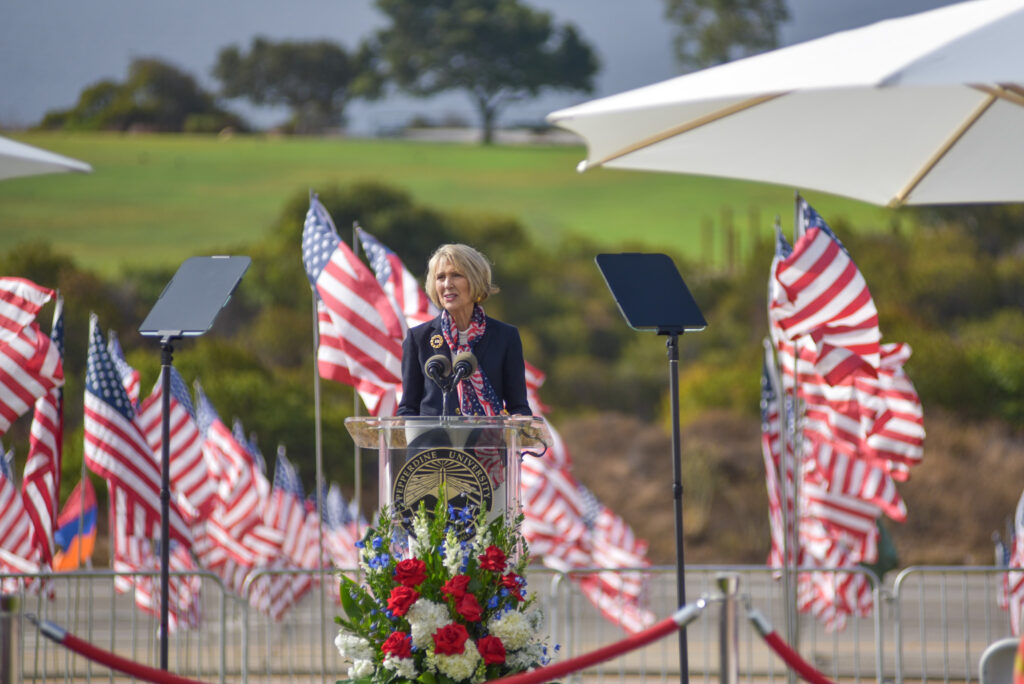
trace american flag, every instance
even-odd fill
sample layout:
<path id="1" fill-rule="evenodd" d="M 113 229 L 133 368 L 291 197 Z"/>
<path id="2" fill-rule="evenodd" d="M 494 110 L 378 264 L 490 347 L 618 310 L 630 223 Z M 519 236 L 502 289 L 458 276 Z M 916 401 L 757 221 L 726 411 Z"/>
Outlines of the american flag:
<path id="1" fill-rule="evenodd" d="M 33 573 L 39 571 L 38 550 L 33 538 L 33 529 L 30 521 L 25 512 L 21 496 L 15 483 L 11 463 L 0 445 L 0 572 L 11 573 Z M 4 583 L 3 590 L 13 589 L 12 583 Z"/>
<path id="2" fill-rule="evenodd" d="M 259 448 L 255 433 L 250 433 L 247 439 L 241 420 L 236 417 L 233 421 L 232 428 L 232 434 L 238 443 L 246 449 L 259 472 L 265 475 L 267 471 L 265 458 Z"/>
<path id="3" fill-rule="evenodd" d="M 1024 620 L 1024 494 L 1022 494 L 1016 508 L 1014 518 L 1014 530 L 1008 567 L 1012 569 L 1004 575 L 1003 585 L 1005 597 L 1005 604 L 1009 607 L 1011 632 L 1015 636 L 1020 636 L 1022 632 L 1022 620 Z"/>
<path id="4" fill-rule="evenodd" d="M 319 318 L 320 344 L 318 351 L 318 366 L 321 376 L 355 386 L 371 415 L 390 415 L 394 412 L 401 384 L 402 324 L 383 290 L 370 271 L 338 236 L 328 212 L 317 199 L 313 198 L 304 224 L 302 246 L 302 256 L 307 275 L 323 307 Z"/>
<path id="5" fill-rule="evenodd" d="M 358 568 L 358 550 L 354 545 L 360 539 L 357 521 L 353 520 L 344 497 L 338 484 L 332 482 L 324 500 L 324 540 L 327 551 L 335 567 L 343 569 L 353 569 Z"/>
<path id="6" fill-rule="evenodd" d="M 357 226 L 356 231 L 376 277 L 396 312 L 403 327 L 403 338 L 405 326 L 411 327 L 431 320 L 441 313 L 427 296 L 413 275 L 395 253 L 366 231 Z"/>
<path id="7" fill-rule="evenodd" d="M 26 512 L 32 520 L 36 540 L 44 561 L 50 564 L 54 554 L 54 539 L 55 523 L 58 512 L 58 498 L 62 457 L 63 423 L 63 393 L 61 388 L 53 388 L 36 401 L 30 436 L 30 445 L 22 482 L 22 494 Z M 59 296 L 56 301 L 50 339 L 52 345 L 63 360 L 64 352 L 63 299 Z"/>
<path id="8" fill-rule="evenodd" d="M 201 516 L 209 515 L 217 502 L 217 480 L 202 452 L 202 438 L 196 420 L 194 410 L 187 386 L 176 368 L 172 367 L 168 370 L 170 374 L 169 429 L 169 466 L 172 491 L 186 499 L 191 507 Z M 162 373 L 148 397 L 144 400 L 139 410 L 138 422 L 155 457 L 162 460 L 163 443 Z"/>
<path id="9" fill-rule="evenodd" d="M 110 490 L 119 489 L 124 491 L 130 505 L 141 517 L 134 521 L 148 538 L 155 538 L 159 535 L 161 519 L 160 491 L 161 487 L 161 470 L 143 433 L 136 421 L 136 415 L 107 349 L 96 316 L 92 315 L 90 321 L 90 332 L 86 378 L 84 410 L 85 463 L 91 470 L 106 479 Z M 170 502 L 168 523 L 170 536 L 187 544 L 191 543 L 191 534 L 174 500 Z"/>
<path id="10" fill-rule="evenodd" d="M 787 339 L 794 340 L 805 335 L 812 335 L 816 348 L 815 364 L 818 371 L 830 384 L 834 384 L 853 372 L 864 371 L 874 376 L 879 364 L 879 335 L 877 310 L 863 277 L 845 249 L 823 220 L 802 198 L 798 198 L 798 214 L 803 230 L 790 255 L 773 265 L 773 278 L 778 281 L 769 310 L 770 316 Z"/>
<path id="11" fill-rule="evenodd" d="M 40 309 L 53 295 L 53 291 L 21 278 L 0 278 L 0 435 L 5 434 L 15 420 L 32 408 L 36 400 L 52 389 L 63 385 L 63 371 L 60 352 L 40 330 L 34 320 Z"/>
<path id="12" fill-rule="evenodd" d="M 139 371 L 128 364 L 118 338 L 117 333 L 113 330 L 108 330 L 108 351 L 133 406 L 137 407 L 140 399 L 141 375 Z"/>
<path id="13" fill-rule="evenodd" d="M 771 544 L 768 562 L 771 567 L 780 568 L 786 566 L 785 557 L 787 530 L 791 531 L 787 538 L 793 539 L 794 492 L 793 483 L 792 452 L 787 441 L 786 456 L 782 452 L 783 443 L 781 405 L 780 394 L 773 371 L 774 363 L 771 348 L 766 348 L 761 385 L 761 444 L 766 473 L 766 483 L 769 506 L 769 525 Z M 782 487 L 782 482 L 786 482 L 786 491 Z M 788 529 L 784 521 L 789 524 Z"/>
<path id="14" fill-rule="evenodd" d="M 119 488 L 111 491 L 111 518 L 113 530 L 113 551 L 112 566 L 115 572 L 134 573 L 150 573 L 160 571 L 159 549 L 155 549 L 151 540 L 141 535 L 132 527 L 131 522 L 135 517 L 130 510 L 129 497 Z M 168 582 L 169 595 L 168 610 L 168 631 L 172 633 L 183 627 L 196 629 L 200 621 L 200 598 L 201 578 L 197 575 L 170 574 Z M 159 617 L 161 592 L 158 578 L 152 575 L 129 575 L 115 576 L 115 588 L 119 594 L 132 593 L 137 607 L 144 613 Z M 169 556 L 168 569 L 170 573 L 194 572 L 198 570 L 185 545 L 172 541 Z"/>

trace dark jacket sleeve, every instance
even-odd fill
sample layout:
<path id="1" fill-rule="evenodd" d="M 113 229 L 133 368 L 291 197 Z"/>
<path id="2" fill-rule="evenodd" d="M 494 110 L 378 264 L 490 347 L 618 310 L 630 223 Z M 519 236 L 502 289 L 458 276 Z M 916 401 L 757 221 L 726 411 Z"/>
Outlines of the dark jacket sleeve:
<path id="1" fill-rule="evenodd" d="M 424 383 L 425 379 L 422 365 L 420 361 L 415 332 L 419 332 L 418 327 L 409 330 L 403 342 L 402 372 L 403 394 L 395 415 L 415 416 L 420 415 L 420 408 L 424 392 Z"/>
<path id="2" fill-rule="evenodd" d="M 506 355 L 503 365 L 503 386 L 505 407 L 509 414 L 520 415 L 531 415 L 532 411 L 528 403 L 525 376 L 525 366 L 521 338 L 516 327 L 508 326 L 510 331 Z"/>

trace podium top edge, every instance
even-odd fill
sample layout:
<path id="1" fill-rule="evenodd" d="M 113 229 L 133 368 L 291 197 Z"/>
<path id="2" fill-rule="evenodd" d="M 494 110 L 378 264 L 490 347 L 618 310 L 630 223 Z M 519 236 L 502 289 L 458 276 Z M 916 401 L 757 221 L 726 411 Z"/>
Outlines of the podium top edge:
<path id="1" fill-rule="evenodd" d="M 493 430 L 509 434 L 508 430 L 514 432 L 523 447 L 550 447 L 553 441 L 546 421 L 542 416 L 394 416 L 384 417 L 362 416 L 345 418 L 346 429 L 359 448 L 378 448 L 381 439 L 391 444 L 396 437 L 398 442 L 404 442 L 407 429 L 417 433 L 435 428 L 439 428 L 452 432 L 482 430 L 486 431 Z"/>

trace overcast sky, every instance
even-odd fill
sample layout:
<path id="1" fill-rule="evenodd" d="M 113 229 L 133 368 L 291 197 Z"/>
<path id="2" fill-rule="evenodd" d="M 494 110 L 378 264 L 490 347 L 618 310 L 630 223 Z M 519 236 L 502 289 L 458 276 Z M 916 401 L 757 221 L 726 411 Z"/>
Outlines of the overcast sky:
<path id="1" fill-rule="evenodd" d="M 142 0 L 4 0 L 0 6 L 0 129 L 36 124 L 47 110 L 72 107 L 83 87 L 105 78 L 123 81 L 132 58 L 157 57 L 193 74 L 204 87 L 213 90 L 217 85 L 210 75 L 218 50 L 231 43 L 246 47 L 258 34 L 274 40 L 331 39 L 351 48 L 385 22 L 370 0 L 179 0 L 166 2 Z M 664 0 L 524 0 L 527 4 L 550 11 L 558 21 L 572 21 L 597 51 L 602 62 L 595 94 L 553 93 L 506 111 L 502 122 L 537 121 L 550 111 L 588 99 L 659 81 L 679 74 L 672 57 L 671 28 L 662 20 Z M 946 4 L 952 0 L 789 0 L 791 19 L 782 29 L 782 42 L 786 45 L 895 16 L 910 14 Z M 397 125 L 419 112 L 437 119 L 449 114 L 476 122 L 466 95 L 450 94 L 427 101 L 396 97 L 370 104 L 355 103 L 347 110 L 354 133 Z M 282 111 L 234 107 L 261 127 L 284 119 Z"/>

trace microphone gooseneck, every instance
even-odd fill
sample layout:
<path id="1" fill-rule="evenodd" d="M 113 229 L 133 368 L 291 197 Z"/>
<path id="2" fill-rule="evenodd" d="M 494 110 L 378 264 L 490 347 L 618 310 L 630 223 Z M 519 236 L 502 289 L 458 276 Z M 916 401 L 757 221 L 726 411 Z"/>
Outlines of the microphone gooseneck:
<path id="1" fill-rule="evenodd" d="M 477 370 L 478 362 L 474 354 L 468 351 L 457 353 L 452 364 L 452 385 L 454 386 L 463 379 L 470 376 Z"/>
<path id="2" fill-rule="evenodd" d="M 452 369 L 452 364 L 447 355 L 437 354 L 427 359 L 424 366 L 424 372 L 430 378 L 441 388 L 443 392 L 447 392 L 448 388 L 445 379 L 451 375 Z"/>

